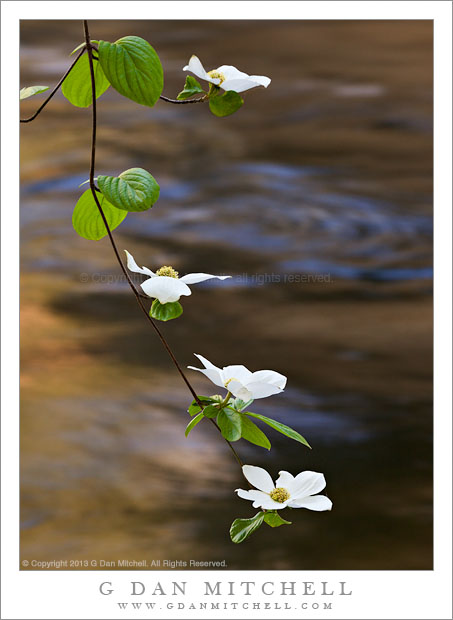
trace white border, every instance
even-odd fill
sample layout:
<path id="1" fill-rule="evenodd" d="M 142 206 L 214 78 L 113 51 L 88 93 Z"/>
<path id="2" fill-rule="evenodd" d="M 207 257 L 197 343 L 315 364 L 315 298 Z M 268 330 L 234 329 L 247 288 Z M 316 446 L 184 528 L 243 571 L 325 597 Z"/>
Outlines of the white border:
<path id="1" fill-rule="evenodd" d="M 169 2 L 33 2 L 2 2 L 2 343 L 2 405 L 3 525 L 2 538 L 3 618 L 116 618 L 135 617 L 206 618 L 384 618 L 451 618 L 450 596 L 451 588 L 451 391 L 451 207 L 452 203 L 451 180 L 451 74 L 451 2 L 445 2 Z M 19 572 L 18 567 L 18 367 L 18 233 L 19 173 L 18 110 L 16 94 L 19 89 L 17 62 L 12 62 L 19 48 L 19 19 L 108 19 L 127 19 L 132 15 L 145 19 L 221 19 L 434 19 L 435 29 L 435 369 L 435 571 L 365 571 L 269 572 L 265 574 L 245 572 L 173 572 L 169 573 L 143 572 L 86 573 L 80 572 Z M 351 597 L 335 597 L 334 611 L 303 611 L 299 608 L 287 611 L 225 611 L 201 616 L 200 612 L 172 611 L 139 612 L 131 615 L 117 612 L 110 597 L 101 596 L 97 589 L 100 581 L 112 581 L 126 594 L 125 585 L 132 580 L 154 582 L 159 579 L 163 585 L 173 580 L 189 581 L 190 593 L 185 600 L 202 598 L 199 589 L 204 581 L 313 581 L 346 582 L 353 592 Z M 160 605 L 166 604 L 168 598 L 161 597 Z"/>

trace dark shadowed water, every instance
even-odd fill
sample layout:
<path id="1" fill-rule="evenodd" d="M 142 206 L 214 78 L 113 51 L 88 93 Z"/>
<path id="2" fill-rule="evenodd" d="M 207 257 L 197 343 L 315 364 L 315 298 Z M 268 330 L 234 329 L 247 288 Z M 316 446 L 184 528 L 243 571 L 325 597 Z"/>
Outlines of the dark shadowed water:
<path id="1" fill-rule="evenodd" d="M 243 443 L 235 444 L 245 462 L 266 467 L 275 477 L 282 468 L 295 474 L 305 469 L 325 472 L 333 512 L 291 511 L 292 526 L 272 530 L 265 525 L 241 546 L 230 543 L 228 530 L 233 518 L 253 516 L 254 509 L 232 491 L 244 482 L 228 448 L 206 422 L 184 437 L 190 395 L 143 318 L 105 240 L 95 243 L 79 238 L 71 228 L 72 209 L 83 190 L 77 186 L 88 178 L 91 111 L 73 108 L 60 94 L 34 122 L 21 127 L 21 349 L 22 406 L 21 411 L 21 557 L 30 560 L 226 560 L 229 569 L 429 569 L 432 565 L 432 96 L 432 23 L 427 21 L 187 22 L 91 22 L 92 38 L 111 40 L 133 33 L 149 40 L 161 57 L 165 73 L 164 94 L 175 97 L 184 84 L 183 66 L 195 52 L 209 69 L 226 63 L 273 79 L 270 87 L 245 93 L 245 106 L 234 116 L 218 120 L 205 105 L 173 106 L 160 101 L 153 109 L 135 104 L 109 89 L 99 101 L 97 174 L 116 174 L 132 166 L 148 169 L 160 183 L 162 196 L 151 212 L 128 215 L 116 235 L 119 247 L 133 253 L 138 263 L 154 268 L 170 263 L 181 272 L 232 273 L 232 280 L 195 285 L 180 319 L 162 327 L 183 366 L 193 364 L 195 351 L 220 366 L 241 362 L 253 370 L 270 367 L 289 376 L 285 394 L 254 402 L 254 410 L 293 426 L 311 442 L 312 452 L 270 430 L 272 452 Z M 80 22 L 22 21 L 21 85 L 55 84 L 70 62 L 68 53 L 83 40 Z M 188 370 L 199 393 L 212 393 L 211 383 Z M 44 95 L 23 102 L 21 116 L 30 115 Z"/>

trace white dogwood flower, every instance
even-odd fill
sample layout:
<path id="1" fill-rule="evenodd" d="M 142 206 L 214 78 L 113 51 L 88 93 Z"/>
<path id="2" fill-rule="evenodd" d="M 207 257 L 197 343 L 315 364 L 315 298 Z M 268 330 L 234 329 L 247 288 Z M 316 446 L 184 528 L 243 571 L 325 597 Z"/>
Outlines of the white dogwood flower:
<path id="1" fill-rule="evenodd" d="M 202 273 L 198 273 L 188 274 L 180 278 L 178 272 L 174 270 L 172 266 L 164 266 L 159 269 L 155 273 L 146 267 L 139 267 L 131 254 L 125 249 L 128 269 L 133 272 L 148 275 L 149 279 L 146 280 L 140 285 L 146 295 L 152 298 L 158 299 L 161 304 L 178 301 L 181 296 L 187 296 L 191 295 L 191 291 L 188 285 L 205 281 L 214 278 L 222 280 L 232 277 L 230 276 L 219 276 Z"/>
<path id="2" fill-rule="evenodd" d="M 326 482 L 323 474 L 310 471 L 301 472 L 295 477 L 285 471 L 281 471 L 275 485 L 269 473 L 262 468 L 245 464 L 242 468 L 244 475 L 248 482 L 258 490 L 250 490 L 236 489 L 238 496 L 253 502 L 253 507 L 268 510 L 279 510 L 287 507 L 294 508 L 304 508 L 315 511 L 324 511 L 332 509 L 332 501 L 324 495 L 315 495 L 325 488 Z"/>
<path id="3" fill-rule="evenodd" d="M 216 385 L 225 388 L 235 396 L 246 402 L 255 399 L 267 397 L 282 392 L 286 384 L 287 378 L 281 374 L 271 370 L 263 370 L 252 372 L 242 365 L 230 365 L 221 369 L 215 366 L 205 358 L 199 354 L 195 354 L 205 367 L 204 369 L 188 366 L 188 368 L 202 373 Z"/>
<path id="4" fill-rule="evenodd" d="M 249 75 L 240 71 L 233 66 L 227 65 L 223 65 L 214 70 L 206 72 L 201 62 L 197 56 L 192 55 L 188 64 L 182 69 L 185 71 L 190 71 L 199 78 L 207 81 L 227 91 L 231 90 L 239 93 L 258 86 L 263 86 L 267 88 L 271 81 L 271 79 L 265 76 Z"/>

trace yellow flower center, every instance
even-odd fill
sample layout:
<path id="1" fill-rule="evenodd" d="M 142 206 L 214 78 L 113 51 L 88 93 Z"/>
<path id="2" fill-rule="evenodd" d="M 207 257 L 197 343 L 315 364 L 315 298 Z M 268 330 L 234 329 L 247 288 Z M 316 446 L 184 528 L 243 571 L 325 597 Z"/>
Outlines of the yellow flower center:
<path id="1" fill-rule="evenodd" d="M 224 74 L 216 70 L 212 70 L 208 72 L 207 75 L 213 79 L 220 79 L 220 83 L 219 85 L 223 83 L 224 82 L 226 78 L 225 78 Z"/>
<path id="2" fill-rule="evenodd" d="M 169 266 L 162 266 L 156 273 L 157 276 L 164 276 L 171 277 L 177 279 L 179 278 L 179 274 L 173 267 Z"/>
<path id="3" fill-rule="evenodd" d="M 279 503 L 283 503 L 289 499 L 290 495 L 288 491 L 284 488 L 279 487 L 274 489 L 273 489 L 270 494 L 271 499 Z"/>

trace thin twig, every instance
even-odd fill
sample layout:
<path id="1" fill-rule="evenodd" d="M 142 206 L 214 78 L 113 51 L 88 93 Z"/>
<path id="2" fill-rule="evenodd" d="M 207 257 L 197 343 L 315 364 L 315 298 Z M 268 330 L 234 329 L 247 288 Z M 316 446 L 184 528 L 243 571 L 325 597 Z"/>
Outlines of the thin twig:
<path id="1" fill-rule="evenodd" d="M 87 20 L 83 20 L 86 45 L 89 61 L 92 91 L 92 134 L 91 147 L 90 170 L 89 178 L 91 192 L 107 231 L 109 239 L 118 262 L 128 283 L 132 290 L 140 307 L 164 346 L 182 378 L 198 405 L 203 409 L 203 405 L 191 384 L 187 378 L 180 365 L 163 335 L 146 309 L 142 301 L 142 295 L 137 289 L 132 281 L 122 260 L 103 210 L 98 199 L 94 178 L 95 172 L 96 142 L 97 119 L 96 102 L 96 94 L 94 70 L 91 44 Z M 243 464 L 238 454 L 229 441 L 224 438 L 241 468 Z M 221 431 L 214 419 L 209 418 L 216 428 Z"/>
<path id="2" fill-rule="evenodd" d="M 71 71 L 79 59 L 85 52 L 85 46 L 80 52 L 74 61 L 63 76 L 50 94 L 47 98 L 34 114 L 30 117 L 26 119 L 20 119 L 20 123 L 27 123 L 33 121 L 40 113 L 49 102 L 58 90 L 68 76 Z"/>
<path id="3" fill-rule="evenodd" d="M 195 99 L 189 99 L 183 100 L 171 99 L 162 95 L 159 98 L 164 101 L 174 104 L 191 104 L 204 102 L 207 98 L 207 95 L 204 95 L 203 97 Z"/>

